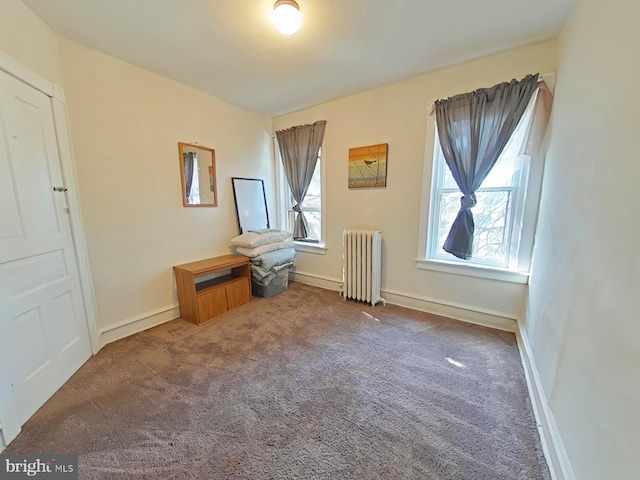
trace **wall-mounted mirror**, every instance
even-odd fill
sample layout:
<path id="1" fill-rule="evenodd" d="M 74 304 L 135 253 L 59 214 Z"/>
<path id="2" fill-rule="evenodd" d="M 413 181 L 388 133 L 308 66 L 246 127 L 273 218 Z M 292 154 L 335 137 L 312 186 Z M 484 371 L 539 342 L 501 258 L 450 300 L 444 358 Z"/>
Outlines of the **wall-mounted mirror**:
<path id="1" fill-rule="evenodd" d="M 196 144 L 183 143 L 178 143 L 179 149 L 179 156 L 182 185 L 182 198 L 184 207 L 217 207 L 216 167 L 215 158 L 215 150 Z"/>
<path id="2" fill-rule="evenodd" d="M 245 233 L 251 230 L 257 230 L 270 228 L 270 226 L 264 181 L 259 179 L 232 177 L 232 184 L 238 224 L 238 230 L 240 234 Z"/>

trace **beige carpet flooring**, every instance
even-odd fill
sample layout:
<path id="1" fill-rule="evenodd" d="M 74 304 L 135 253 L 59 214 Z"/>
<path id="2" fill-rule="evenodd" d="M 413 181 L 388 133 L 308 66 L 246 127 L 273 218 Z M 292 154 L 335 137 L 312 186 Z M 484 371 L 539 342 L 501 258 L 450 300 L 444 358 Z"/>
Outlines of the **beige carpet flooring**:
<path id="1" fill-rule="evenodd" d="M 200 328 L 179 319 L 108 345 L 90 360 L 27 422 L 19 436 L 4 453 L 80 454 L 80 479 L 454 479 L 458 480 L 549 479 L 549 474 L 542 453 L 514 335 L 393 306 L 372 307 L 342 300 L 337 293 L 292 282 L 288 291 L 270 299 L 256 299 L 250 304 Z"/>

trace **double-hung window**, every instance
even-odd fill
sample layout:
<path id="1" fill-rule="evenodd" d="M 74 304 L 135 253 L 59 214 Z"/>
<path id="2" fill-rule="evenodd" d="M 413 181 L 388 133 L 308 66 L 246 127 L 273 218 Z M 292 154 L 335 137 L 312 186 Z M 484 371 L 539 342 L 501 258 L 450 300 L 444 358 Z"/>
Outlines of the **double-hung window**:
<path id="1" fill-rule="evenodd" d="M 322 148 L 320 148 L 314 172 L 305 197 L 300 207 L 306 219 L 308 228 L 308 236 L 303 239 L 295 239 L 301 244 L 310 246 L 323 245 L 324 241 L 323 234 L 323 179 Z M 293 231 L 295 213 L 293 209 L 296 203 L 287 182 L 278 147 L 276 142 L 275 149 L 277 185 L 278 194 L 279 228 L 289 231 Z"/>
<path id="2" fill-rule="evenodd" d="M 538 92 L 535 93 L 517 127 L 493 168 L 476 192 L 477 203 L 472 209 L 475 227 L 472 258 L 463 260 L 451 255 L 442 248 L 460 207 L 462 193 L 459 189 L 444 158 L 434 120 L 432 124 L 433 155 L 429 209 L 427 224 L 426 244 L 422 243 L 425 253 L 418 258 L 418 266 L 422 268 L 467 273 L 474 271 L 473 275 L 484 276 L 481 272 L 500 271 L 511 271 L 515 275 L 502 277 L 524 283 L 529 268 L 542 172 L 541 158 L 532 158 L 524 153 L 524 145 L 532 118 Z M 480 268 L 467 269 L 463 266 Z M 459 265 L 463 270 L 455 270 Z"/>
<path id="3" fill-rule="evenodd" d="M 297 240 L 312 243 L 320 243 L 322 236 L 322 214 L 321 175 L 321 153 L 322 149 L 319 149 L 316 166 L 306 194 L 300 208 L 304 215 L 307 222 L 308 230 L 307 238 Z M 294 198 L 287 186 L 288 194 L 288 206 L 286 222 L 287 230 L 292 232 L 295 213 L 292 208 L 296 203 Z"/>

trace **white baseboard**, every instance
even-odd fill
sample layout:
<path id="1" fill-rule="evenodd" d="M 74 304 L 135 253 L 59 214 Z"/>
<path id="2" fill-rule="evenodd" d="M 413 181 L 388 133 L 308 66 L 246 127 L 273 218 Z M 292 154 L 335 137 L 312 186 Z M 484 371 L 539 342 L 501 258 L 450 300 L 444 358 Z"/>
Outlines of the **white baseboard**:
<path id="1" fill-rule="evenodd" d="M 517 317 L 507 313 L 484 309 L 472 306 L 425 297 L 388 289 L 381 292 L 387 303 L 443 316 L 470 323 L 510 332 L 515 332 L 517 328 Z M 339 292 L 343 280 L 297 271 L 290 271 L 290 280 Z"/>
<path id="2" fill-rule="evenodd" d="M 510 332 L 515 332 L 517 322 L 517 318 L 507 313 L 489 310 L 473 306 L 440 300 L 392 290 L 383 290 L 382 293 L 387 302 L 392 304 L 397 305 L 470 323 Z"/>
<path id="3" fill-rule="evenodd" d="M 334 278 L 311 274 L 290 269 L 289 272 L 289 279 L 292 281 L 301 283 L 326 289 L 339 292 L 342 281 Z"/>
<path id="4" fill-rule="evenodd" d="M 554 417 L 543 390 L 533 354 L 526 332 L 522 323 L 518 322 L 518 329 L 515 331 L 530 398 L 531 400 L 544 454 L 553 480 L 576 480 Z"/>
<path id="5" fill-rule="evenodd" d="M 156 326 L 179 317 L 180 316 L 179 305 L 175 304 L 154 310 L 100 329 L 99 338 L 99 344 L 101 348 L 112 342 Z"/>

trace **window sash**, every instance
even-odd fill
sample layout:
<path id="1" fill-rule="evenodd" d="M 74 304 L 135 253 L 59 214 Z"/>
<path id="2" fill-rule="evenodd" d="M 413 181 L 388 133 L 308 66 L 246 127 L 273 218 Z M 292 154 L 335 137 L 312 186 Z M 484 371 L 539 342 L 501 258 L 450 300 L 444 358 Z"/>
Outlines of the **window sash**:
<path id="1" fill-rule="evenodd" d="M 279 179 L 278 184 L 278 194 L 279 204 L 278 208 L 279 214 L 282 218 L 279 227 L 292 232 L 294 222 L 295 212 L 291 209 L 296 203 L 291 193 L 283 168 L 279 149 L 277 144 L 277 140 L 274 136 L 274 156 Z M 319 244 L 323 244 L 324 235 L 323 230 L 324 223 L 323 216 L 325 196 L 324 187 L 322 176 L 323 172 L 322 156 L 324 147 L 320 147 L 314 174 L 320 176 L 320 207 L 301 206 L 301 211 L 308 213 L 312 213 L 319 214 L 320 222 L 318 234 L 319 238 L 295 239 L 296 242 Z"/>
<path id="2" fill-rule="evenodd" d="M 286 218 L 285 223 L 286 221 L 285 229 L 290 230 L 292 229 L 295 218 L 295 212 L 292 210 L 287 210 L 286 214 Z M 302 239 L 296 239 L 295 242 L 316 243 L 320 243 L 322 239 L 307 238 Z M 300 209 L 304 212 L 311 213 L 320 213 L 320 217 L 322 214 L 321 209 Z M 320 232 L 320 236 L 323 234 Z"/>
<path id="3" fill-rule="evenodd" d="M 508 199 L 505 207 L 507 215 L 504 221 L 504 225 L 505 239 L 502 243 L 505 252 L 503 261 L 475 257 L 471 257 L 471 262 L 475 264 L 495 266 L 505 268 L 509 265 L 512 249 L 514 226 L 514 208 L 518 193 L 518 187 L 513 186 L 509 187 L 497 187 L 481 188 L 476 191 L 476 194 L 490 192 L 506 193 Z M 431 244 L 433 248 L 430 258 L 445 260 L 455 260 L 455 257 L 441 250 L 441 246 L 438 240 L 440 230 L 439 226 L 441 221 L 442 209 L 442 198 L 447 194 L 456 194 L 463 195 L 459 189 L 445 188 L 438 192 L 434 212 L 434 227 L 431 233 L 432 237 Z M 476 222 L 476 234 L 482 230 Z"/>
<path id="4" fill-rule="evenodd" d="M 476 190 L 476 194 L 484 192 L 509 192 L 509 203 L 507 207 L 507 217 L 505 221 L 505 227 L 506 237 L 504 243 L 505 256 L 503 261 L 498 261 L 473 257 L 464 261 L 443 251 L 438 243 L 442 210 L 442 200 L 444 194 L 457 193 L 464 195 L 458 188 L 452 188 L 443 186 L 447 166 L 438 139 L 436 130 L 433 157 L 432 201 L 428 224 L 427 249 L 427 258 L 467 264 L 473 264 L 506 268 L 517 268 L 518 252 L 523 222 L 525 195 L 525 188 L 527 184 L 529 172 L 529 163 L 524 159 L 521 167 L 512 180 L 512 186 L 488 187 L 481 187 Z"/>

